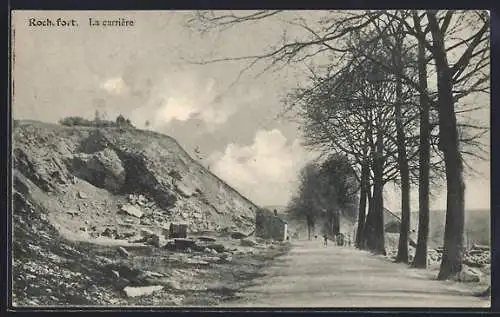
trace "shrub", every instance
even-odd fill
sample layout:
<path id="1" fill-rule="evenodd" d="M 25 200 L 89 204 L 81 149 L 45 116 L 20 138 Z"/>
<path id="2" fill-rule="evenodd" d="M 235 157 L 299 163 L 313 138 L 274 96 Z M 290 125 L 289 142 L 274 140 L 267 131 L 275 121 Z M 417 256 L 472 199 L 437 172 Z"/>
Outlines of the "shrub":
<path id="1" fill-rule="evenodd" d="M 85 119 L 81 117 L 77 116 L 72 116 L 74 117 L 67 117 L 60 120 L 60 124 L 68 126 L 91 126 L 93 121 Z"/>
<path id="2" fill-rule="evenodd" d="M 98 116 L 95 117 L 94 120 L 89 120 L 79 116 L 72 116 L 63 118 L 58 122 L 62 125 L 69 126 L 77 126 L 100 127 L 111 127 L 115 126 L 120 127 L 134 127 L 130 120 L 125 118 L 121 113 L 116 119 L 116 121 L 103 120 Z"/>
<path id="3" fill-rule="evenodd" d="M 181 181 L 182 179 L 182 177 L 178 171 L 174 169 L 175 170 L 170 170 L 168 174 L 171 177 L 176 180 Z"/>

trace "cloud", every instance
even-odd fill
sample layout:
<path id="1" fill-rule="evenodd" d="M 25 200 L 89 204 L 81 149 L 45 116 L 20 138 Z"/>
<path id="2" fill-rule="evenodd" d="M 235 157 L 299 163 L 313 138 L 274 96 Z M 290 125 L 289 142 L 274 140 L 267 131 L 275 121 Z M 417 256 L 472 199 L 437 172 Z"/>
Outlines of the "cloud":
<path id="1" fill-rule="evenodd" d="M 192 100 L 185 97 L 177 98 L 179 97 L 166 97 L 162 105 L 158 109 L 155 117 L 157 121 L 164 122 L 169 122 L 175 119 L 181 121 L 185 121 L 191 118 L 193 114 L 197 113 L 197 107 L 193 104 Z"/>
<path id="2" fill-rule="evenodd" d="M 122 77 L 113 77 L 115 78 L 110 78 L 105 81 L 101 84 L 101 88 L 112 94 L 119 95 L 120 95 L 128 91 L 128 87 L 126 83 L 124 81 Z"/>
<path id="3" fill-rule="evenodd" d="M 225 94 L 221 94 L 222 88 L 214 78 L 201 76 L 198 71 L 181 69 L 182 70 L 172 70 L 157 78 L 151 79 L 146 98 L 141 106 L 134 110 L 131 116 L 138 122 L 144 122 L 148 120 L 151 124 L 151 128 L 161 130 L 173 122 L 184 124 L 189 121 L 202 124 L 209 132 L 213 132 L 228 122 L 229 118 L 242 109 L 247 109 L 258 103 L 259 98 L 262 98 L 262 93 L 254 88 L 244 87 L 235 88 Z"/>
<path id="4" fill-rule="evenodd" d="M 289 143 L 278 128 L 271 130 L 259 130 L 255 135 L 252 145 L 244 146 L 232 143 L 228 145 L 223 153 L 217 152 L 212 154 L 208 159 L 211 170 L 252 200 L 261 205 L 273 205 L 286 204 L 296 188 L 300 169 L 310 160 L 314 157 L 314 153 L 306 151 L 300 144 L 299 139 Z"/>
<path id="5" fill-rule="evenodd" d="M 152 113 L 154 117 L 154 125 L 158 127 L 169 123 L 174 120 L 183 121 L 187 121 L 191 119 L 199 119 L 208 124 L 220 124 L 226 122 L 235 109 L 230 105 L 218 102 L 216 88 L 215 90 L 216 82 L 212 78 L 202 81 L 194 73 L 184 72 L 174 72 L 165 77 L 154 85 L 150 94 L 148 103 L 150 108 L 149 113 Z"/>

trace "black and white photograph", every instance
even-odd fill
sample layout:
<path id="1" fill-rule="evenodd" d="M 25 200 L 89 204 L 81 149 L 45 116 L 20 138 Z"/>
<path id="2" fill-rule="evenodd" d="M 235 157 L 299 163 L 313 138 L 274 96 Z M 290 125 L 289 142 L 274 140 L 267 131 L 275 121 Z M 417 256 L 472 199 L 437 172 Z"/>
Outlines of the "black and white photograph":
<path id="1" fill-rule="evenodd" d="M 10 296 L 13 308 L 213 308 L 219 310 L 226 308 L 487 308 L 491 307 L 490 112 L 490 12 L 486 10 L 162 10 L 139 11 L 11 10 L 11 153 L 12 179 Z"/>

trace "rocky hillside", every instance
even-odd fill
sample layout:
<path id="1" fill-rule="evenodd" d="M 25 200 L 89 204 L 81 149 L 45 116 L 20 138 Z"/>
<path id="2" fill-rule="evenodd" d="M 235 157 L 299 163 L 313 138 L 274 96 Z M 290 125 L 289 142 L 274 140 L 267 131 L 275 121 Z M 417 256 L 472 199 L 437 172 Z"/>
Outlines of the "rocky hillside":
<path id="1" fill-rule="evenodd" d="M 50 219 L 54 217 L 54 210 L 46 208 L 41 203 L 47 194 L 21 173 L 17 173 L 14 198 L 13 230 L 13 259 L 12 278 L 13 306 L 20 307 L 61 306 L 74 305 L 111 306 L 189 306 L 216 305 L 225 300 L 230 300 L 239 290 L 261 274 L 262 267 L 274 258 L 286 251 L 286 246 L 265 245 L 254 243 L 250 246 L 246 246 L 251 239 L 235 240 L 222 233 L 210 237 L 198 236 L 195 240 L 181 239 L 199 246 L 205 246 L 202 251 L 172 251 L 164 245 L 160 248 L 150 245 L 109 238 L 97 238 L 79 242 L 74 239 L 78 234 L 78 226 L 71 232 L 73 240 L 63 237 Z M 97 224 L 95 216 L 87 220 Z"/>
<path id="2" fill-rule="evenodd" d="M 143 229 L 161 233 L 162 228 L 168 228 L 169 222 L 187 222 L 191 232 L 231 229 L 246 233 L 253 232 L 256 206 L 225 183 L 193 160 L 174 139 L 158 133 L 131 128 L 109 127 L 100 128 L 77 126 L 66 126 L 30 121 L 16 121 L 13 133 L 14 192 L 25 197 L 30 187 L 37 189 L 29 195 L 30 202 L 48 210 L 48 219 L 60 233 L 71 238 L 90 239 L 106 234 L 131 239 Z"/>

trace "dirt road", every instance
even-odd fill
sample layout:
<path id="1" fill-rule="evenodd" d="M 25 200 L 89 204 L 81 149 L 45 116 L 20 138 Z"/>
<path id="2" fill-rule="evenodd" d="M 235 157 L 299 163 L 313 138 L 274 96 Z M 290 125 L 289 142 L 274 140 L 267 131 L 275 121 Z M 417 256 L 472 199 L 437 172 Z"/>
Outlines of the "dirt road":
<path id="1" fill-rule="evenodd" d="M 392 263 L 388 260 L 353 248 L 332 246 L 324 247 L 319 239 L 315 241 L 294 241 L 290 252 L 277 260 L 275 264 L 265 270 L 266 275 L 256 280 L 255 284 L 241 292 L 236 300 L 224 303 L 224 307 L 489 307 L 490 303 L 488 299 L 473 297 L 470 290 L 456 282 L 432 280 L 436 275 L 426 270 L 410 269 L 407 265 Z"/>

